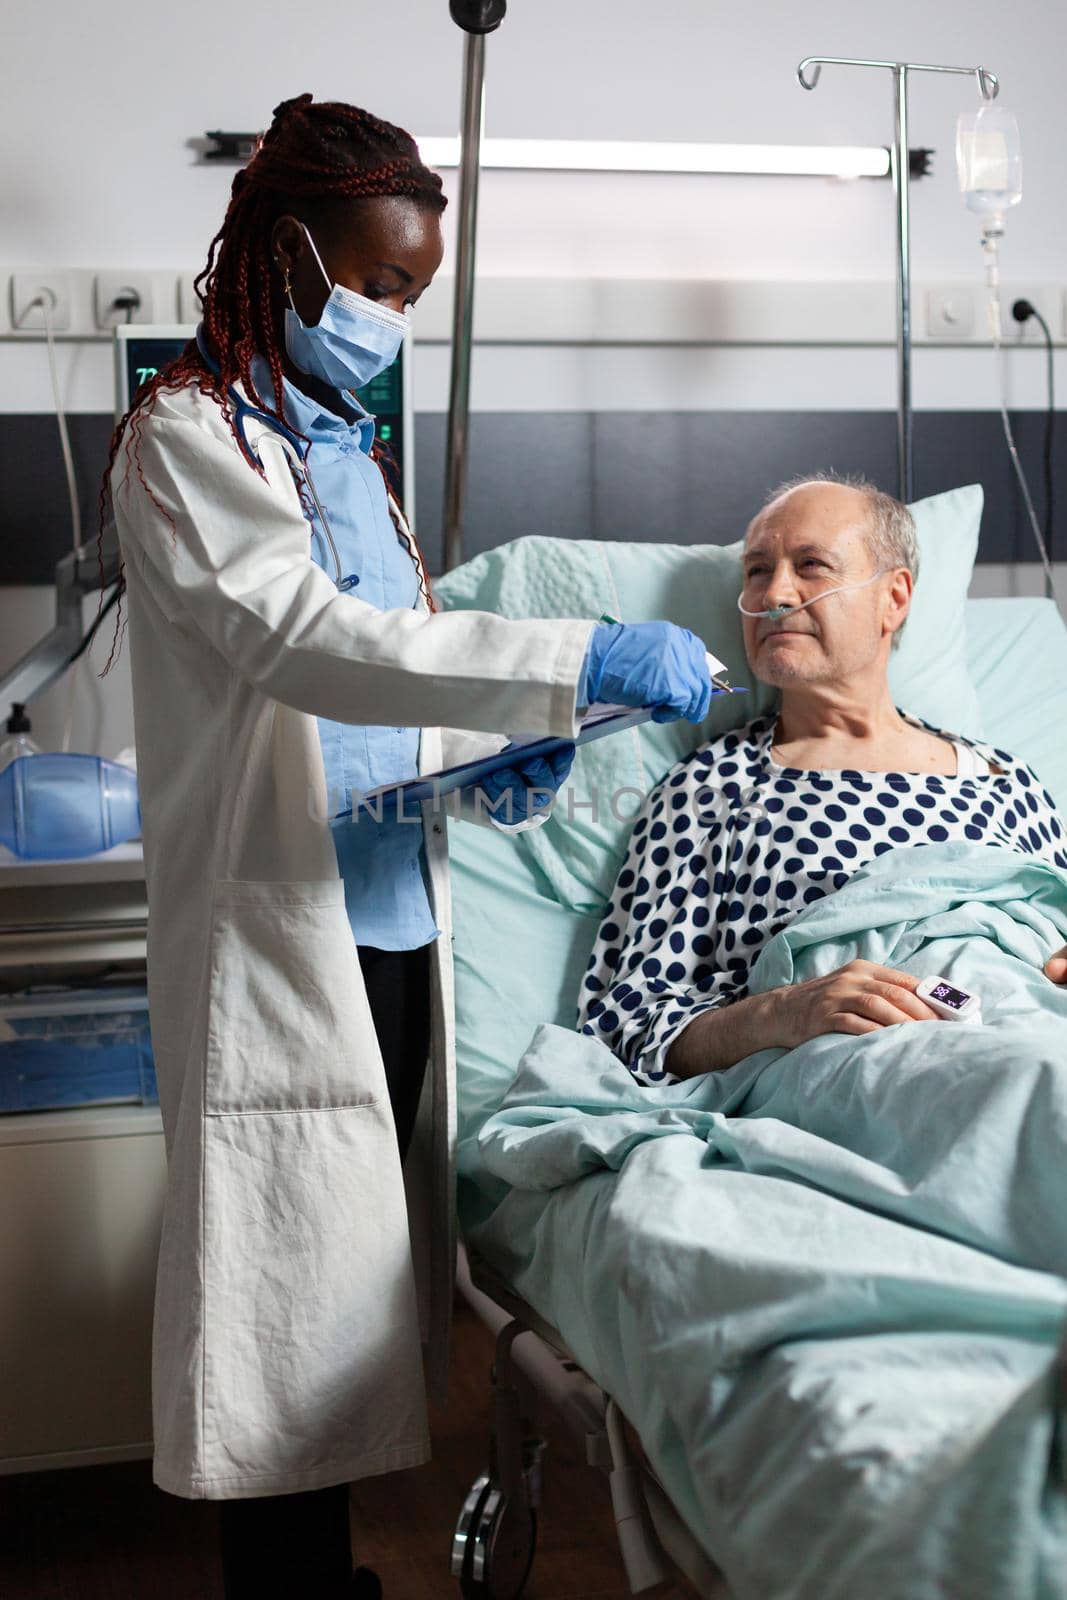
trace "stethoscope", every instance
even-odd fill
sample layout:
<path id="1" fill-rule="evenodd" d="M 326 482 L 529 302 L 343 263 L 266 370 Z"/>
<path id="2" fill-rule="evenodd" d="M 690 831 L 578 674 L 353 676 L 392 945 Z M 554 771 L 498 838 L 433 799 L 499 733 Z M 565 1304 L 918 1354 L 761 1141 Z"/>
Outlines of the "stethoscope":
<path id="1" fill-rule="evenodd" d="M 229 385 L 227 391 L 234 431 L 243 454 L 262 470 L 262 457 L 254 449 L 246 431 L 249 420 L 262 424 L 277 437 L 282 446 L 291 469 L 306 485 L 331 553 L 335 571 L 335 584 L 339 591 L 346 592 L 359 580 L 353 576 L 343 578 L 339 555 L 328 519 L 317 494 L 306 458 L 309 446 L 301 436 L 273 415 L 247 401 L 233 385 Z M 201 355 L 209 369 L 217 377 L 221 377 L 221 369 L 207 348 L 201 329 L 197 329 L 196 342 Z"/>

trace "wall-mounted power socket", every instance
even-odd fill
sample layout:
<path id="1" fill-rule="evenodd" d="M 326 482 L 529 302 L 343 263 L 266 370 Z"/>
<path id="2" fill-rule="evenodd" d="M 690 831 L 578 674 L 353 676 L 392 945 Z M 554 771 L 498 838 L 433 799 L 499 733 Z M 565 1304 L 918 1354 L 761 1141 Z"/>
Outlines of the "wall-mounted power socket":
<path id="1" fill-rule="evenodd" d="M 40 336 L 50 322 L 53 332 L 66 332 L 71 324 L 71 282 L 69 273 L 61 271 L 39 273 L 23 272 L 14 274 L 11 281 L 11 328 L 17 333 L 30 333 Z"/>
<path id="2" fill-rule="evenodd" d="M 958 341 L 970 339 L 975 334 L 976 318 L 976 293 L 973 287 L 963 286 L 947 286 L 928 289 L 926 299 L 926 334 L 929 338 Z"/>
<path id="3" fill-rule="evenodd" d="M 1059 338 L 1058 319 L 1058 293 L 1054 286 L 1043 284 L 1029 285 L 1010 282 L 1001 292 L 1002 318 L 1005 341 L 1020 345 L 1045 345 L 1045 334 L 1037 318 L 1032 316 L 1023 322 L 1016 321 L 1013 315 L 1013 307 L 1018 300 L 1027 300 L 1044 319 L 1054 342 Z"/>
<path id="4" fill-rule="evenodd" d="M 128 322 L 148 324 L 155 322 L 155 289 L 152 271 L 128 271 L 114 270 L 96 274 L 94 282 L 94 315 L 97 329 L 107 330 Z"/>

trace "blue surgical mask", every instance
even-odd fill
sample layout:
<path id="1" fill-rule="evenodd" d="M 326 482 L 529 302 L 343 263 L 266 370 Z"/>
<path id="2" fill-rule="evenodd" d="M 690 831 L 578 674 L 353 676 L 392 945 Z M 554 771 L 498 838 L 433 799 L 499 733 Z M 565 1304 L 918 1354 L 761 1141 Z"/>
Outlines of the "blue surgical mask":
<path id="1" fill-rule="evenodd" d="M 301 224 L 330 292 L 317 325 L 307 327 L 293 307 L 291 291 L 285 317 L 286 350 L 295 365 L 307 375 L 316 377 L 338 390 L 360 389 L 392 364 L 396 358 L 409 325 L 406 317 L 330 280 L 310 232 Z"/>

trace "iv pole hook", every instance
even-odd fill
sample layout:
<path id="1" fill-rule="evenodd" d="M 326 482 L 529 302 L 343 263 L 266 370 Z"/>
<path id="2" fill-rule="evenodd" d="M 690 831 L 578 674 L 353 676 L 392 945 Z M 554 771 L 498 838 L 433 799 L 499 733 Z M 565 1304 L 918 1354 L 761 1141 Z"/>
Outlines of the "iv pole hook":
<path id="1" fill-rule="evenodd" d="M 892 72 L 894 85 L 895 139 L 889 151 L 897 215 L 897 340 L 898 394 L 897 423 L 898 495 L 904 501 L 913 499 L 913 418 L 911 372 L 911 306 L 908 108 L 909 76 L 917 72 L 975 77 L 983 100 L 992 101 L 1000 91 L 997 75 L 983 66 L 963 67 L 872 59 L 813 56 L 802 59 L 796 70 L 797 81 L 807 91 L 816 89 L 823 66 L 875 68 Z"/>

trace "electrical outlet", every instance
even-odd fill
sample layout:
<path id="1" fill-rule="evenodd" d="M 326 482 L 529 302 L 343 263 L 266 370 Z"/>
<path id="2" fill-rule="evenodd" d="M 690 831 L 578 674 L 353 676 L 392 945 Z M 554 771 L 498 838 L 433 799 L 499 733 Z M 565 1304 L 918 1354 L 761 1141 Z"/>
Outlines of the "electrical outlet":
<path id="1" fill-rule="evenodd" d="M 109 271 L 96 274 L 94 282 L 94 312 L 97 329 L 107 330 L 128 322 L 149 324 L 155 322 L 155 300 L 153 274 L 146 271 Z M 130 308 L 115 305 L 117 300 L 134 299 L 139 303 Z"/>
<path id="2" fill-rule="evenodd" d="M 969 288 L 946 287 L 928 289 L 926 300 L 926 332 L 928 337 L 949 340 L 965 340 L 971 338 L 975 331 L 975 304 L 974 291 Z"/>
<path id="3" fill-rule="evenodd" d="M 14 331 L 37 334 L 44 333 L 46 326 L 45 312 L 39 300 L 47 296 L 52 329 L 56 332 L 64 332 L 69 328 L 71 317 L 71 281 L 68 272 L 56 271 L 37 273 L 20 273 L 13 275 L 11 282 L 11 322 Z"/>
<path id="4" fill-rule="evenodd" d="M 1029 285 L 1010 282 L 1002 291 L 1002 308 L 1005 339 L 1024 345 L 1044 345 L 1045 336 L 1037 317 L 1031 317 L 1024 322 L 1017 322 L 1013 316 L 1013 308 L 1018 299 L 1028 300 L 1047 324 L 1053 341 L 1057 340 L 1057 297 L 1055 287 L 1044 284 Z"/>

